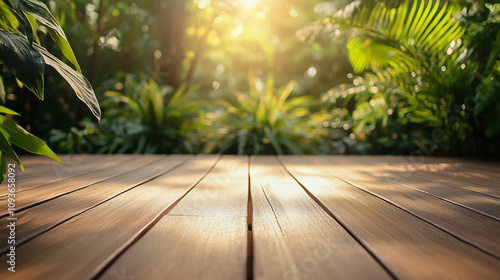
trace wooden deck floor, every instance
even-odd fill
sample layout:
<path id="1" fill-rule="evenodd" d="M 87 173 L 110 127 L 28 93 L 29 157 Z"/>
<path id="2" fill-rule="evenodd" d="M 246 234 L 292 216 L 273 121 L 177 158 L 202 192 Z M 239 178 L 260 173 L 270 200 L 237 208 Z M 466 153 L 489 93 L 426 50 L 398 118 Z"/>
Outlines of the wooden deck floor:
<path id="1" fill-rule="evenodd" d="M 129 279 L 439 279 L 500 279 L 500 164 L 463 159 L 372 156 L 233 156 L 199 155 L 144 156 L 132 155 L 103 156 L 76 155 L 61 157 L 67 165 L 59 165 L 40 157 L 24 157 L 26 172 L 16 171 L 16 213 L 9 217 L 6 182 L 0 187 L 0 279 Z M 11 248 L 9 244 L 11 218 L 15 218 L 15 273 L 8 271 Z"/>

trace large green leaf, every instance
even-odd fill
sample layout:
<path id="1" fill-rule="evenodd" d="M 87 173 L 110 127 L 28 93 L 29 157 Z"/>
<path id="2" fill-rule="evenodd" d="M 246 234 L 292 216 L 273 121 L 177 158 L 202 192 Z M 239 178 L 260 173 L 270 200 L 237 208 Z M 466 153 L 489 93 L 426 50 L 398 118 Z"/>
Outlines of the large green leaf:
<path id="1" fill-rule="evenodd" d="M 369 68 L 377 68 L 390 67 L 393 71 L 402 72 L 418 69 L 421 63 L 425 63 L 425 58 L 429 57 L 436 53 L 444 53 L 449 47 L 451 42 L 461 37 L 466 30 L 455 17 L 460 11 L 455 8 L 442 3 L 438 0 L 405 0 L 397 9 L 390 9 L 381 2 L 376 3 L 374 7 L 364 6 L 351 18 L 334 18 L 331 22 L 340 26 L 344 29 L 355 30 L 348 43 L 349 59 L 356 73 Z"/>
<path id="2" fill-rule="evenodd" d="M 5 117 L 0 115 L 0 132 L 4 135 L 8 142 L 28 151 L 28 152 L 46 156 L 54 159 L 59 162 L 62 162 L 55 153 L 40 139 L 28 132 L 18 125 L 11 120 Z"/>
<path id="3" fill-rule="evenodd" d="M 0 113 L 10 114 L 13 115 L 18 115 L 18 116 L 20 115 L 16 112 L 3 106 L 0 106 Z"/>
<path id="4" fill-rule="evenodd" d="M 24 167 L 22 165 L 20 160 L 9 142 L 3 134 L 3 133 L 0 132 L 0 149 L 2 153 L 13 160 L 17 163 L 18 163 L 22 170 L 24 171 Z"/>
<path id="5" fill-rule="evenodd" d="M 27 37 L 30 44 L 33 42 L 33 30 L 29 21 L 24 13 L 20 8 L 15 0 L 14 1 L 8 0 L 3 0 L 3 2 L 7 4 L 11 10 L 11 12 L 15 15 L 19 22 L 24 32 L 24 33 Z"/>
<path id="6" fill-rule="evenodd" d="M 0 59 L 11 72 L 25 85 L 41 99 L 44 97 L 43 91 L 44 83 L 43 73 L 45 64 L 42 55 L 30 45 L 26 37 L 19 34 L 10 33 L 0 30 Z"/>
<path id="7" fill-rule="evenodd" d="M 64 56 L 70 60 L 77 70 L 77 71 L 81 73 L 81 70 L 64 32 L 62 28 L 58 23 L 45 4 L 39 1 L 35 0 L 11 0 L 14 2 L 26 13 L 32 16 L 43 25 L 49 28 L 49 33 L 54 40 L 60 47 Z"/>
<path id="8" fill-rule="evenodd" d="M 6 30 L 10 30 L 11 28 L 18 29 L 19 25 L 19 21 L 8 6 L 7 6 L 5 2 L 1 1 L 0 2 L 0 28 Z"/>
<path id="9" fill-rule="evenodd" d="M 51 54 L 43 47 L 35 43 L 33 46 L 43 57 L 47 65 L 51 66 L 66 80 L 76 93 L 77 97 L 81 100 L 87 105 L 94 115 L 94 116 L 100 120 L 101 114 L 99 104 L 91 85 L 87 79 L 81 74 L 76 71 L 67 65 Z"/>
<path id="10" fill-rule="evenodd" d="M 36 0 L 9 0 L 12 2 L 24 12 L 31 15 L 41 23 L 46 26 L 55 31 L 59 34 L 65 38 L 66 37 L 62 28 L 57 22 L 45 4 Z"/>
<path id="11" fill-rule="evenodd" d="M 49 33 L 55 42 L 57 43 L 61 50 L 64 56 L 75 66 L 76 70 L 80 73 L 82 73 L 81 69 L 76 58 L 72 49 L 67 39 L 58 33 L 54 32 L 53 30 L 49 30 Z"/>

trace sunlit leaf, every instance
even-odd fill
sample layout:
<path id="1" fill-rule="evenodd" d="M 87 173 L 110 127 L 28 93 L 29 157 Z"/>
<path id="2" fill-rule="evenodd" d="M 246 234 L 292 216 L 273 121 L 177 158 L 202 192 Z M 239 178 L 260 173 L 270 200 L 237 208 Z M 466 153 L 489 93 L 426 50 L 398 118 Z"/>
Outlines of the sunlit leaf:
<path id="1" fill-rule="evenodd" d="M 64 38 L 66 37 L 62 28 L 57 22 L 45 4 L 39 1 L 35 0 L 9 0 L 17 5 L 20 9 L 26 13 L 31 15 L 41 23 L 47 27 L 48 27 L 56 32 Z"/>
<path id="2" fill-rule="evenodd" d="M 0 113 L 3 113 L 13 115 L 18 115 L 18 116 L 20 115 L 16 112 L 3 106 L 0 106 Z"/>
<path id="3" fill-rule="evenodd" d="M 73 89 L 79 99 L 85 103 L 97 119 L 101 119 L 101 113 L 98 101 L 93 90 L 91 85 L 87 79 L 82 75 L 67 65 L 51 54 L 44 48 L 37 44 L 33 44 L 34 48 L 41 54 L 42 54 L 46 64 L 53 67 L 69 84 Z"/>
<path id="4" fill-rule="evenodd" d="M 80 67 L 72 49 L 70 45 L 62 28 L 51 13 L 45 4 L 39 1 L 35 0 L 12 0 L 26 13 L 32 16 L 39 22 L 43 25 L 49 28 L 49 33 L 53 39 L 59 46 L 63 54 L 75 67 L 78 72 L 82 74 Z"/>
<path id="5" fill-rule="evenodd" d="M 0 1 L 0 28 L 4 29 L 5 30 L 9 30 L 12 28 L 17 29 L 19 26 L 19 21 L 8 6 L 6 5 L 4 1 Z"/>
<path id="6" fill-rule="evenodd" d="M 381 2 L 377 3 L 374 8 L 363 6 L 360 11 L 348 20 L 341 18 L 335 18 L 331 21 L 345 28 L 353 28 L 357 30 L 357 34 L 350 38 L 347 45 L 349 58 L 355 72 L 361 72 L 369 68 L 373 69 L 389 66 L 395 72 L 407 72 L 413 69 L 417 69 L 422 62 L 421 57 L 426 57 L 437 52 L 444 52 L 449 46 L 450 42 L 459 38 L 463 35 L 465 29 L 455 17 L 459 11 L 445 4 L 441 6 L 439 1 L 426 1 L 422 0 L 414 1 L 406 0 L 396 9 L 390 9 Z"/>
<path id="7" fill-rule="evenodd" d="M 43 75 L 45 65 L 43 56 L 34 48 L 35 44 L 30 46 L 26 37 L 18 34 L 10 33 L 0 30 L 0 58 L 7 68 L 25 85 L 41 99 L 44 98 L 43 88 L 44 84 Z"/>
<path id="8" fill-rule="evenodd" d="M 5 154 L 5 155 L 13 160 L 18 164 L 20 164 L 19 165 L 23 172 L 24 170 L 24 168 L 20 160 L 9 142 L 6 138 L 0 130 L 0 147 L 1 153 Z"/>
<path id="9" fill-rule="evenodd" d="M 38 26 L 38 24 L 35 18 L 29 15 L 26 15 L 30 23 L 33 30 L 37 30 Z M 36 31 L 35 33 L 34 31 L 33 36 L 33 41 L 39 43 L 40 45 L 40 39 Z"/>
<path id="10" fill-rule="evenodd" d="M 0 132 L 4 135 L 8 142 L 21 148 L 29 152 L 46 156 L 54 159 L 59 162 L 61 162 L 57 155 L 40 139 L 28 132 L 18 125 L 11 120 L 5 117 L 0 115 Z"/>
<path id="11" fill-rule="evenodd" d="M 25 34 L 27 37 L 30 45 L 33 41 L 33 30 L 29 21 L 24 13 L 20 8 L 17 0 L 3 0 L 9 7 L 18 20 Z"/>
<path id="12" fill-rule="evenodd" d="M 82 73 L 81 69 L 70 45 L 66 38 L 59 34 L 49 29 L 49 33 L 55 42 L 57 43 L 61 50 L 63 54 L 74 66 L 79 73 Z"/>

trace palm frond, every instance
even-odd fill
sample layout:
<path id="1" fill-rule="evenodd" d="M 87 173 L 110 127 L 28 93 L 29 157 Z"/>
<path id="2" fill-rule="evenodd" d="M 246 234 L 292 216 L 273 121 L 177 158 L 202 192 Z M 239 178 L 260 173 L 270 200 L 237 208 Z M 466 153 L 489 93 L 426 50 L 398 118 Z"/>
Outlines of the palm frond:
<path id="1" fill-rule="evenodd" d="M 444 2 L 437 0 L 406 0 L 395 9 L 388 8 L 381 1 L 372 8 L 363 5 L 350 19 L 342 18 L 332 18 L 329 24 L 335 24 L 345 30 L 349 30 L 354 35 L 349 38 L 347 46 L 349 59 L 354 68 L 355 72 L 361 72 L 369 68 L 382 69 L 388 66 L 391 70 L 401 73 L 415 70 L 428 60 L 426 58 L 437 52 L 446 52 L 451 42 L 460 38 L 466 30 L 456 18 L 460 11 Z"/>

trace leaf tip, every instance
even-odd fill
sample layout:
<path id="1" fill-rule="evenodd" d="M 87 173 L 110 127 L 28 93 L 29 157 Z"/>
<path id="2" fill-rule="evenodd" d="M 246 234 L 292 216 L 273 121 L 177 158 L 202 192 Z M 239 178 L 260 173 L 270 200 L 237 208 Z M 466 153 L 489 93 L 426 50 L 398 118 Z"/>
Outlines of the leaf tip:
<path id="1" fill-rule="evenodd" d="M 25 168 L 24 167 L 21 163 L 20 161 L 19 164 L 18 162 L 20 169 L 21 167 L 22 172 L 25 172 Z"/>

